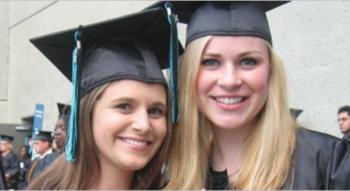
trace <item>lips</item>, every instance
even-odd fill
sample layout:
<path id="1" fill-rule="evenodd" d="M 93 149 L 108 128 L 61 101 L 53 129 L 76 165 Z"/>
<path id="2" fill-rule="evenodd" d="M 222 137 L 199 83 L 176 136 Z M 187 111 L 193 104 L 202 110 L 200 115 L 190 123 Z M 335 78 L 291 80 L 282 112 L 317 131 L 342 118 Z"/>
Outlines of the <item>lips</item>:
<path id="1" fill-rule="evenodd" d="M 151 141 L 139 139 L 132 138 L 120 137 L 120 138 L 123 142 L 133 146 L 142 147 L 146 147 L 151 144 Z"/>
<path id="2" fill-rule="evenodd" d="M 244 97 L 215 97 L 214 99 L 218 102 L 224 104 L 232 105 L 233 104 L 241 103 L 244 99 Z"/>
<path id="3" fill-rule="evenodd" d="M 243 107 L 244 101 L 249 97 L 245 96 L 212 96 L 211 98 L 215 101 L 216 105 L 217 106 L 222 109 L 224 110 L 231 111 L 241 109 L 239 108 Z"/>

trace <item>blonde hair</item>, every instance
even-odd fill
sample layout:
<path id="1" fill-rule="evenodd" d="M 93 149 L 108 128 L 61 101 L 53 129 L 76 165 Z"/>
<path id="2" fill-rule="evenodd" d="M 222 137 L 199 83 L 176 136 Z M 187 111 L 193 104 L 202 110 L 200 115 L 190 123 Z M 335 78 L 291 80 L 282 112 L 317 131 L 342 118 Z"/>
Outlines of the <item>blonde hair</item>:
<path id="1" fill-rule="evenodd" d="M 297 125 L 289 113 L 286 83 L 286 78 L 281 60 L 273 53 L 271 46 L 267 43 L 270 51 L 270 73 L 268 85 L 268 96 L 265 105 L 258 114 L 258 119 L 256 127 L 244 142 L 244 154 L 242 157 L 242 165 L 240 169 L 240 174 L 232 187 L 238 189 L 280 189 L 286 180 L 288 175 L 291 164 L 291 159 L 295 145 L 295 132 Z M 174 140 L 171 146 L 171 153 L 169 161 L 169 171 L 170 179 L 166 189 L 200 189 L 205 187 L 207 172 L 209 168 L 208 163 L 209 155 L 211 151 L 212 133 L 210 129 L 210 123 L 198 110 L 197 104 L 196 80 L 203 51 L 212 37 L 208 36 L 194 40 L 187 47 L 181 61 L 180 68 L 179 85 L 180 121 L 178 125 L 173 131 Z"/>
<path id="2" fill-rule="evenodd" d="M 97 154 L 97 147 L 93 138 L 92 121 L 95 104 L 109 86 L 111 82 L 109 82 L 96 88 L 82 98 L 80 102 L 79 134 L 76 155 L 76 161 L 70 162 L 65 161 L 65 156 L 63 154 L 31 183 L 28 188 L 30 190 L 37 190 L 41 189 L 48 190 L 52 189 L 75 190 L 85 190 L 91 188 L 99 179 L 96 177 L 100 177 L 100 165 Z M 167 118 L 167 133 L 161 147 L 151 161 L 142 169 L 135 173 L 133 182 L 131 186 L 132 189 L 144 189 L 155 188 L 158 186 L 161 169 L 167 158 L 168 154 L 168 148 L 170 143 L 171 131 L 171 125 L 168 113 Z M 167 95 L 167 104 L 169 108 L 169 101 Z"/>

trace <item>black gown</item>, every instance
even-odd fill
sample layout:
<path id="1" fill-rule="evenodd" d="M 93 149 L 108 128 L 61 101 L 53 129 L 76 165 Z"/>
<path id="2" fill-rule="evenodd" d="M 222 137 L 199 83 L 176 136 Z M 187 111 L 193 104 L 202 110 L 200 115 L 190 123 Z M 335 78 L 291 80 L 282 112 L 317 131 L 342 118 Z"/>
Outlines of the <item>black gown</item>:
<path id="1" fill-rule="evenodd" d="M 297 133 L 296 144 L 296 148 L 293 156 L 292 169 L 286 181 L 281 189 L 306 190 L 321 190 L 325 189 L 330 190 L 350 190 L 350 141 L 347 139 L 341 139 L 325 134 L 309 130 L 303 128 L 299 128 Z M 230 189 L 229 180 L 226 171 L 221 172 L 217 172 L 210 169 L 206 181 L 206 189 L 217 190 Z"/>
<path id="2" fill-rule="evenodd" d="M 10 179 L 9 182 L 6 182 L 8 190 L 9 189 L 17 189 L 17 181 L 19 169 L 19 161 L 16 155 L 11 151 L 10 153 L 5 156 L 2 157 L 2 162 L 4 174 L 8 174 L 10 175 Z"/>
<path id="3" fill-rule="evenodd" d="M 57 159 L 60 154 L 60 153 L 53 152 L 40 159 L 35 159 L 30 166 L 28 171 L 27 178 L 28 184 L 37 177 L 49 166 Z"/>

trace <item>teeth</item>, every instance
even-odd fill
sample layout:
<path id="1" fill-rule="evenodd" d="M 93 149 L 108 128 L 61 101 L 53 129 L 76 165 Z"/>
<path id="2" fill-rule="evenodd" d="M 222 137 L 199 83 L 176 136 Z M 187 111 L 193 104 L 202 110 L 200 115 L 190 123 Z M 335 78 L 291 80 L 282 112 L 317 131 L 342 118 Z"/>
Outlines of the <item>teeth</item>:
<path id="1" fill-rule="evenodd" d="M 124 138 L 123 141 L 129 144 L 140 146 L 147 146 L 147 141 L 141 141 L 133 139 Z"/>
<path id="2" fill-rule="evenodd" d="M 216 98 L 217 101 L 221 103 L 228 104 L 233 104 L 240 103 L 243 99 L 243 97 L 219 97 L 221 98 Z"/>

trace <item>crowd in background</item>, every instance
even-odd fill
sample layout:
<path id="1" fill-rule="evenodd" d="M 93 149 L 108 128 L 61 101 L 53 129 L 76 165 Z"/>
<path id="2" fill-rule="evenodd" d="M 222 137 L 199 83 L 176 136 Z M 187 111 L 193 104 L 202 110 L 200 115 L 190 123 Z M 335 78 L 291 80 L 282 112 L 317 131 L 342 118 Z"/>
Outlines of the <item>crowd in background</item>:
<path id="1" fill-rule="evenodd" d="M 3 184 L 1 188 L 6 189 L 24 190 L 30 182 L 48 167 L 60 154 L 64 152 L 65 141 L 69 110 L 70 109 L 68 105 L 58 104 L 59 112 L 60 113 L 53 132 L 40 130 L 35 131 L 32 141 L 30 136 L 27 144 L 20 147 L 19 151 L 17 152 L 12 149 L 12 143 L 15 141 L 13 136 L 1 134 L 0 136 L 1 166 L 2 180 Z"/>

